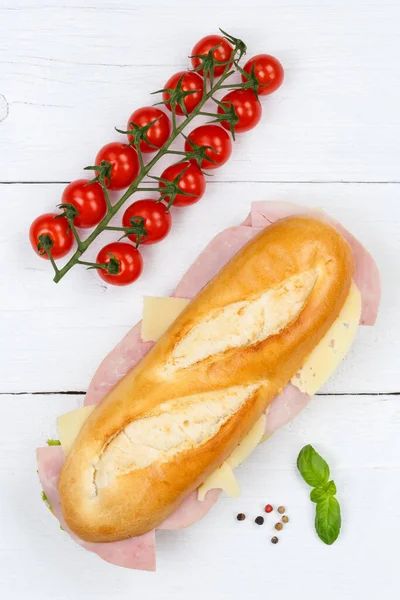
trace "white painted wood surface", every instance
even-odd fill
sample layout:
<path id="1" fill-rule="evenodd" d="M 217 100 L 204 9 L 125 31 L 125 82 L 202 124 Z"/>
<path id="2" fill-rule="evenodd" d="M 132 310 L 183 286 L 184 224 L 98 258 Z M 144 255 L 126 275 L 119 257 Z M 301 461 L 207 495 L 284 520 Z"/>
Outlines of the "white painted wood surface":
<path id="1" fill-rule="evenodd" d="M 0 252 L 2 257 L 0 343 L 0 599 L 10 599 L 175 598 L 262 599 L 266 598 L 398 599 L 397 541 L 400 533 L 400 404 L 400 322 L 397 315 L 400 302 L 400 111 L 400 47 L 398 39 L 400 3 L 392 1 L 253 0 L 245 6 L 236 0 L 204 3 L 118 0 L 0 0 Z M 56 416 L 79 405 L 94 369 L 105 354 L 140 317 L 142 294 L 168 294 L 204 245 L 221 229 L 241 222 L 254 199 L 280 199 L 323 207 L 357 235 L 374 255 L 382 271 L 383 291 L 382 309 L 376 328 L 363 328 L 346 363 L 304 413 L 265 444 L 239 469 L 243 498 L 234 501 L 224 497 L 204 521 L 185 531 L 158 534 L 158 572 L 153 574 L 127 571 L 110 566 L 72 544 L 41 504 L 33 449 L 55 434 Z M 250 55 L 264 51 L 277 55 L 285 65 L 286 83 L 275 95 L 263 100 L 264 118 L 257 129 L 238 139 L 231 161 L 214 176 L 202 201 L 192 208 L 175 212 L 173 234 L 159 246 L 144 250 L 145 273 L 136 286 L 124 289 L 106 288 L 95 273 L 75 268 L 58 286 L 52 284 L 49 265 L 32 254 L 26 236 L 31 219 L 58 204 L 64 183 L 81 175 L 81 168 L 92 161 L 99 146 L 115 137 L 113 125 L 123 125 L 134 108 L 151 102 L 150 91 L 161 87 L 170 74 L 188 65 L 186 57 L 195 41 L 220 26 L 247 40 Z M 328 549 L 315 537 L 307 486 L 299 478 L 294 464 L 298 452 L 305 443 L 314 443 L 329 461 L 337 484 L 344 517 L 342 536 Z M 271 545 L 273 518 L 260 528 L 251 523 L 266 501 L 286 504 L 291 519 L 276 547 Z M 250 517 L 243 523 L 235 522 L 234 515 L 243 509 Z"/>

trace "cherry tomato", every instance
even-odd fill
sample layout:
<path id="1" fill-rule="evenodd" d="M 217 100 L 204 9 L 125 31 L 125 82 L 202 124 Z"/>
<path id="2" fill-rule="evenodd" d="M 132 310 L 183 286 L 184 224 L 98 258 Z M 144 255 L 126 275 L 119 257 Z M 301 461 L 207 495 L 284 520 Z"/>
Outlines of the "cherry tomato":
<path id="1" fill-rule="evenodd" d="M 59 215 L 56 213 L 46 213 L 36 218 L 31 225 L 29 233 L 30 241 L 32 247 L 39 256 L 48 259 L 47 253 L 43 250 L 38 250 L 39 236 L 45 234 L 49 235 L 53 242 L 51 249 L 52 256 L 56 259 L 65 256 L 72 248 L 74 241 L 74 237 L 71 231 L 68 227 L 68 222 L 65 217 L 55 218 Z"/>
<path id="2" fill-rule="evenodd" d="M 111 142 L 102 147 L 96 158 L 95 164 L 99 165 L 103 159 L 112 163 L 111 176 L 111 180 L 107 183 L 107 187 L 111 190 L 121 190 L 129 186 L 138 175 L 140 167 L 137 153 L 135 149 L 119 142 Z"/>
<path id="3" fill-rule="evenodd" d="M 146 135 L 148 140 L 155 148 L 150 145 L 143 140 L 140 143 L 140 148 L 142 152 L 147 153 L 155 152 L 157 149 L 161 148 L 168 139 L 171 132 L 171 125 L 168 116 L 161 110 L 155 107 L 144 107 L 136 110 L 131 116 L 128 122 L 127 129 L 131 129 L 130 125 L 132 122 L 142 127 L 146 126 L 153 121 L 157 120 L 147 131 Z M 128 136 L 129 141 L 132 142 L 133 138 L 132 134 Z"/>
<path id="4" fill-rule="evenodd" d="M 112 274 L 103 269 L 97 269 L 99 276 L 108 283 L 120 286 L 127 285 L 138 279 L 142 272 L 143 268 L 143 262 L 141 254 L 135 247 L 128 243 L 120 242 L 113 242 L 103 247 L 100 251 L 97 257 L 97 263 L 108 264 L 113 256 L 119 263 L 119 270 L 117 274 Z"/>
<path id="5" fill-rule="evenodd" d="M 206 186 L 206 181 L 203 173 L 197 165 L 187 162 L 176 164 L 170 166 L 162 173 L 161 178 L 172 181 L 181 173 L 185 171 L 179 181 L 178 187 L 183 191 L 194 195 L 188 196 L 178 194 L 173 202 L 173 206 L 179 206 L 177 207 L 187 206 L 196 203 L 204 194 Z M 165 187 L 164 183 L 160 181 L 159 186 L 161 188 Z M 164 199 L 169 203 L 169 198 L 168 196 Z"/>
<path id="6" fill-rule="evenodd" d="M 273 56 L 265 54 L 261 54 L 253 57 L 245 64 L 244 69 L 246 72 L 250 73 L 254 64 L 254 71 L 257 79 L 261 86 L 268 84 L 266 87 L 258 87 L 258 95 L 267 95 L 272 93 L 280 87 L 284 78 L 284 71 L 280 62 Z M 242 74 L 242 81 L 247 81 L 246 77 Z"/>
<path id="7" fill-rule="evenodd" d="M 77 209 L 79 213 L 74 220 L 74 224 L 80 228 L 89 228 L 98 224 L 106 214 L 107 208 L 103 190 L 100 184 L 96 182 L 90 183 L 90 179 L 79 179 L 69 184 L 65 189 L 62 196 L 62 203 L 68 203 L 73 205 Z"/>
<path id="8" fill-rule="evenodd" d="M 231 155 L 232 151 L 232 142 L 229 134 L 222 127 L 215 125 L 204 125 L 196 128 L 189 134 L 188 139 L 185 143 L 185 151 L 190 151 L 193 149 L 189 140 L 200 146 L 211 146 L 214 150 L 207 150 L 206 154 L 216 162 L 209 161 L 205 159 L 202 160 L 201 168 L 208 169 L 214 169 L 226 163 Z"/>
<path id="9" fill-rule="evenodd" d="M 144 226 L 147 232 L 147 236 L 140 241 L 141 244 L 153 244 L 158 242 L 165 238 L 170 231 L 172 222 L 171 215 L 166 206 L 163 202 L 157 202 L 151 199 L 137 200 L 127 208 L 123 216 L 122 221 L 123 227 L 129 227 L 131 224 L 130 219 L 137 216 L 144 218 Z M 131 235 L 127 237 L 136 244 L 136 235 Z"/>
<path id="10" fill-rule="evenodd" d="M 183 102 L 189 115 L 196 107 L 202 99 L 204 83 L 202 78 L 197 73 L 182 71 L 173 75 L 167 82 L 164 87 L 166 88 L 175 89 L 182 76 L 183 76 L 181 86 L 183 91 L 191 91 L 196 90 L 195 93 L 185 96 Z M 176 105 L 176 114 L 180 115 L 184 115 L 184 113 L 179 105 Z M 167 92 L 163 92 L 163 100 L 166 101 L 170 98 L 170 94 Z M 167 108 L 171 111 L 171 105 L 166 104 Z"/>
<path id="11" fill-rule="evenodd" d="M 238 89 L 230 92 L 221 100 L 222 103 L 228 105 L 233 105 L 237 115 L 239 118 L 239 122 L 234 125 L 235 132 L 245 132 L 250 130 L 256 126 L 261 119 L 262 111 L 261 105 L 257 100 L 253 91 L 249 89 L 245 90 Z M 229 130 L 229 124 L 226 120 L 221 123 L 225 129 Z M 223 114 L 223 109 L 218 106 L 218 113 Z"/>
<path id="12" fill-rule="evenodd" d="M 196 58 L 195 55 L 207 55 L 212 48 L 218 46 L 212 53 L 215 60 L 226 62 L 229 60 L 232 54 L 233 48 L 229 42 L 223 37 L 219 35 L 208 35 L 197 42 L 192 51 L 192 56 L 191 61 L 194 68 L 197 68 L 202 62 L 201 58 Z M 222 75 L 226 67 L 225 65 L 216 65 L 214 68 L 214 76 L 218 77 L 218 76 Z M 203 68 L 196 73 L 203 74 Z"/>

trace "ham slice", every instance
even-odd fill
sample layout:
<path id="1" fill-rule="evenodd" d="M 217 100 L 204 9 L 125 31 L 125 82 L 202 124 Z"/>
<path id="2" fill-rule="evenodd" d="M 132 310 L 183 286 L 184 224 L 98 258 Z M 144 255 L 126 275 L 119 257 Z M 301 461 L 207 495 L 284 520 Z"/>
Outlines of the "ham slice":
<path id="1" fill-rule="evenodd" d="M 368 252 L 345 228 L 321 211 L 283 202 L 253 202 L 249 215 L 241 225 L 224 230 L 211 241 L 183 277 L 172 295 L 176 297 L 193 298 L 245 244 L 249 241 L 263 228 L 282 218 L 297 214 L 312 215 L 331 223 L 352 246 L 355 262 L 355 280 L 360 290 L 363 304 L 362 323 L 372 325 L 376 319 L 380 298 L 380 281 L 377 266 Z M 135 366 L 154 344 L 150 342 L 143 342 L 140 336 L 141 324 L 140 321 L 106 357 L 99 366 L 90 384 L 84 403 L 86 405 L 99 403 L 102 399 L 127 372 Z M 141 537 L 108 544 L 89 544 L 70 534 L 80 545 L 113 563 L 132 568 L 152 570 L 155 566 L 154 531 Z M 306 406 L 310 397 L 289 383 L 271 404 L 268 413 L 265 433 L 269 435 L 291 420 Z M 58 519 L 63 523 L 57 489 L 57 480 L 63 461 L 61 448 L 53 447 L 38 449 L 39 472 L 43 487 Z M 209 490 L 203 502 L 198 502 L 196 491 L 189 495 L 177 510 L 161 524 L 160 529 L 177 529 L 186 527 L 201 519 L 216 502 L 221 490 Z"/>
<path id="2" fill-rule="evenodd" d="M 261 228 L 245 226 L 239 226 L 237 227 L 232 227 L 221 232 L 209 243 L 196 260 L 189 268 L 178 285 L 173 294 L 174 297 L 192 298 L 212 279 L 231 258 L 237 254 L 239 250 L 259 232 Z"/>
<path id="3" fill-rule="evenodd" d="M 132 328 L 118 344 L 103 360 L 97 370 L 90 384 L 84 401 L 84 405 L 98 404 L 102 399 L 128 371 L 132 369 L 155 344 L 152 342 L 143 342 L 141 339 L 141 320 Z"/>
<path id="4" fill-rule="evenodd" d="M 305 407 L 311 399 L 309 395 L 301 391 L 289 382 L 278 396 L 272 402 L 268 411 L 267 416 L 265 430 L 265 435 L 271 435 L 280 428 L 295 418 Z"/>
<path id="5" fill-rule="evenodd" d="M 189 495 L 182 503 L 158 528 L 167 530 L 180 529 L 190 526 L 204 517 L 216 502 L 220 495 L 222 490 L 217 489 L 213 489 L 208 491 L 203 501 L 199 501 L 197 497 L 198 493 L 197 490 Z"/>
<path id="6" fill-rule="evenodd" d="M 155 530 L 138 537 L 111 543 L 91 543 L 83 541 L 70 531 L 63 520 L 57 486 L 60 471 L 64 462 L 64 458 L 62 448 L 58 446 L 42 447 L 37 449 L 37 459 L 39 475 L 42 486 L 54 514 L 62 526 L 77 543 L 85 549 L 95 553 L 104 560 L 115 565 L 135 569 L 154 571 L 156 567 Z"/>

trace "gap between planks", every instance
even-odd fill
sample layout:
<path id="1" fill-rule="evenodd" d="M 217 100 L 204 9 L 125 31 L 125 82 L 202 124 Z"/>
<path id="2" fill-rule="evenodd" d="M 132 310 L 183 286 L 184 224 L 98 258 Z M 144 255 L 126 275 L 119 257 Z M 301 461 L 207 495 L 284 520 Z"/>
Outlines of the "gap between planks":
<path id="1" fill-rule="evenodd" d="M 207 184 L 219 184 L 224 183 L 231 184 L 235 184 L 239 183 L 244 184 L 252 184 L 254 183 L 261 184 L 314 184 L 318 185 L 337 184 L 341 184 L 345 185 L 349 184 L 372 185 L 395 185 L 400 184 L 400 180 L 370 180 L 366 181 L 360 180 L 300 180 L 296 181 L 292 180 L 223 180 L 215 181 L 207 180 Z M 0 185 L 68 185 L 71 181 L 0 181 Z"/>
<path id="2" fill-rule="evenodd" d="M 86 395 L 86 391 L 76 390 L 67 391 L 35 391 L 31 392 L 27 391 L 23 392 L 0 392 L 0 396 L 44 396 L 59 395 L 82 396 Z M 394 391 L 390 392 L 360 392 L 358 393 L 354 392 L 322 393 L 316 393 L 315 396 L 321 396 L 325 397 L 336 396 L 400 396 L 400 391 Z"/>

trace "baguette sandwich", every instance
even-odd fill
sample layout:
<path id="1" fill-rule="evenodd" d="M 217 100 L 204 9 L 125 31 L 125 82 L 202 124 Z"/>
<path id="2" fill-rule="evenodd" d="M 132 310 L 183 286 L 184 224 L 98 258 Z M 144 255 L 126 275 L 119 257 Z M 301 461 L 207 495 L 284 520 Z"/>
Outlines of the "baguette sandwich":
<path id="1" fill-rule="evenodd" d="M 51 450 L 59 452 L 50 493 L 52 506 L 61 522 L 76 539 L 111 562 L 106 550 L 119 544 L 121 548 L 136 539 L 136 560 L 117 563 L 136 568 L 153 568 L 142 556 L 149 555 L 156 528 L 180 527 L 184 511 L 206 512 L 218 496 L 218 474 L 226 464 L 229 470 L 241 462 L 240 449 L 257 428 L 257 442 L 272 432 L 270 417 L 274 420 L 274 405 L 282 413 L 283 401 L 304 404 L 323 382 L 319 370 L 330 373 L 342 357 L 339 345 L 334 349 L 330 335 L 346 336 L 345 352 L 349 348 L 360 323 L 374 321 L 379 303 L 379 279 L 375 264 L 358 242 L 328 221 L 322 213 L 291 210 L 282 205 L 283 217 L 265 227 L 257 227 L 257 217 L 276 206 L 256 202 L 249 221 L 241 226 L 249 239 L 196 294 L 183 308 L 156 343 L 141 341 L 141 360 L 127 358 L 128 367 L 123 377 L 103 387 L 97 382 L 89 389 L 85 416 L 70 444 Z M 38 450 L 39 471 L 47 496 L 45 458 Z M 112 357 L 98 371 L 112 370 Z M 96 394 L 103 395 L 98 404 Z"/>

